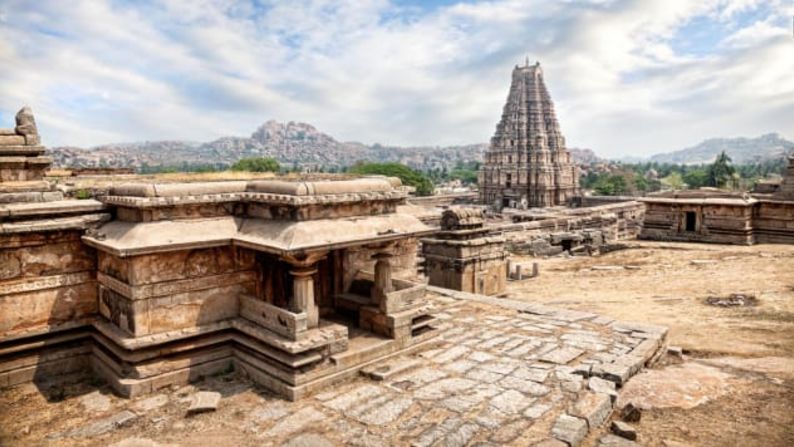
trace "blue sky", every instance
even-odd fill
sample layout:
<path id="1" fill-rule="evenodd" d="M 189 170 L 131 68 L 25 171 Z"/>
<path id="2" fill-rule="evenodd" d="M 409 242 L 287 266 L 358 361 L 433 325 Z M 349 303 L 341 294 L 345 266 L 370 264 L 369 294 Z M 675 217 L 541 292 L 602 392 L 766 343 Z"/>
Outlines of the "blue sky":
<path id="1" fill-rule="evenodd" d="M 122 0 L 50 1 L 3 0 L 0 11 L 0 127 L 12 126 L 13 114 L 26 103 L 34 109 L 45 144 L 90 146 L 111 142 L 180 139 L 203 141 L 226 135 L 248 135 L 266 119 L 305 121 L 341 140 L 404 145 L 447 145 L 489 141 L 508 91 L 511 67 L 528 57 L 541 62 L 569 147 L 591 147 L 603 156 L 642 155 L 678 149 L 715 136 L 753 136 L 775 131 L 794 139 L 794 40 L 791 27 L 794 4 L 791 0 L 570 0 L 414 1 L 358 0 L 342 1 Z"/>

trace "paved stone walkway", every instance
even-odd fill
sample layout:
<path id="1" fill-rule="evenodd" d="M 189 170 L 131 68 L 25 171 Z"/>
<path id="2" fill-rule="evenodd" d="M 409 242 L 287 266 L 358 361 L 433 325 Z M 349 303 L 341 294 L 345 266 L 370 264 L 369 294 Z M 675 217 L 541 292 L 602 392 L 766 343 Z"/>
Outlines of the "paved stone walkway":
<path id="1" fill-rule="evenodd" d="M 437 446 L 491 445 L 532 445 L 553 446 L 576 445 L 609 418 L 617 394 L 616 385 L 622 384 L 664 349 L 665 328 L 622 323 L 592 314 L 554 309 L 520 302 L 433 289 L 443 340 L 436 346 L 408 357 L 391 360 L 385 369 L 399 372 L 374 374 L 382 380 L 359 377 L 295 403 L 286 402 L 253 390 L 246 382 L 235 378 L 211 379 L 196 386 L 205 390 L 219 387 L 224 396 L 216 412 L 184 418 L 191 387 L 129 401 L 110 395 L 111 405 L 102 405 L 103 417 L 92 420 L 88 430 L 72 423 L 51 426 L 47 438 L 66 444 L 84 444 L 86 432 L 99 444 L 109 445 L 133 436 L 174 444 L 205 431 L 234 430 L 239 445 L 323 446 L 328 445 L 381 446 L 388 445 Z M 47 403 L 49 411 L 73 411 L 78 397 L 57 403 Z M 113 422 L 121 414 L 136 416 L 132 419 L 126 418 L 123 425 Z M 114 430 L 97 430 L 105 419 Z M 3 397 L 0 404 L 14 404 Z"/>

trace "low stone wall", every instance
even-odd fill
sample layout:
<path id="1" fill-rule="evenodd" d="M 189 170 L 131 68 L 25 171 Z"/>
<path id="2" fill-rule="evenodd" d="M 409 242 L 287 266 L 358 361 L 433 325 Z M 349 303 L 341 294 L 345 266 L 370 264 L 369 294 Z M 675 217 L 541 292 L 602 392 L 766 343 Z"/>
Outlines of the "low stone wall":
<path id="1" fill-rule="evenodd" d="M 538 220 L 497 225 L 504 233 L 508 250 L 540 255 L 553 255 L 580 245 L 599 245 L 619 240 L 633 239 L 640 233 L 645 212 L 645 206 L 637 200 L 597 206 L 568 209 L 551 217 L 538 216 Z"/>
<path id="2" fill-rule="evenodd" d="M 408 199 L 408 202 L 415 205 L 428 206 L 445 206 L 461 204 L 474 204 L 477 200 L 477 192 L 472 192 L 470 193 L 462 193 L 438 195 L 419 197 L 413 196 Z"/>

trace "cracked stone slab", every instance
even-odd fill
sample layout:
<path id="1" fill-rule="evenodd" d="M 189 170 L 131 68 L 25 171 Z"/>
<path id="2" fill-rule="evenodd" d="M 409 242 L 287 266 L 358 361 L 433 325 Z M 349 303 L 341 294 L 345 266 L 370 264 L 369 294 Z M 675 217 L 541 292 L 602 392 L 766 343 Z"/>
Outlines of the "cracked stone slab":
<path id="1" fill-rule="evenodd" d="M 446 378 L 425 385 L 414 392 L 415 397 L 419 399 L 434 400 L 440 399 L 448 396 L 454 393 L 458 393 L 477 385 L 477 382 L 464 378 Z"/>
<path id="2" fill-rule="evenodd" d="M 508 390 L 494 397 L 489 401 L 489 405 L 506 414 L 514 414 L 519 413 L 528 406 L 533 403 L 535 399 L 524 395 L 523 393 L 513 390 Z"/>
<path id="3" fill-rule="evenodd" d="M 581 349 L 570 347 L 563 347 L 548 352 L 540 356 L 538 360 L 550 363 L 564 365 L 569 363 L 578 357 L 585 353 L 585 351 Z"/>

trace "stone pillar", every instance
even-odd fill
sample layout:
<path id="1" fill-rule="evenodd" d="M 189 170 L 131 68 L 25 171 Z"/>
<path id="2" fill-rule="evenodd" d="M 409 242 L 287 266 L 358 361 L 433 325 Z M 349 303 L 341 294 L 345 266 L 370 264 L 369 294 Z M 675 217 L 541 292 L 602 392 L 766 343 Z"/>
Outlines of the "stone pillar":
<path id="1" fill-rule="evenodd" d="M 304 312 L 307 314 L 307 328 L 317 328 L 319 320 L 319 310 L 314 298 L 314 284 L 312 275 L 316 273 L 316 269 L 309 267 L 305 267 L 289 271 L 293 278 L 293 296 L 290 305 L 290 310 L 297 313 Z"/>
<path id="2" fill-rule="evenodd" d="M 317 328 L 319 321 L 319 309 L 315 300 L 313 275 L 318 271 L 314 267 L 315 264 L 326 256 L 328 252 L 315 252 L 296 256 L 287 255 L 282 258 L 294 267 L 290 272 L 293 277 L 293 295 L 289 305 L 290 310 L 294 312 L 305 312 L 307 315 L 307 328 Z"/>
<path id="3" fill-rule="evenodd" d="M 393 290 L 392 279 L 392 270 L 390 262 L 391 254 L 387 253 L 378 253 L 373 256 L 376 261 L 374 271 L 374 283 L 371 292 L 371 297 L 379 306 L 384 311 L 386 294 Z"/>

